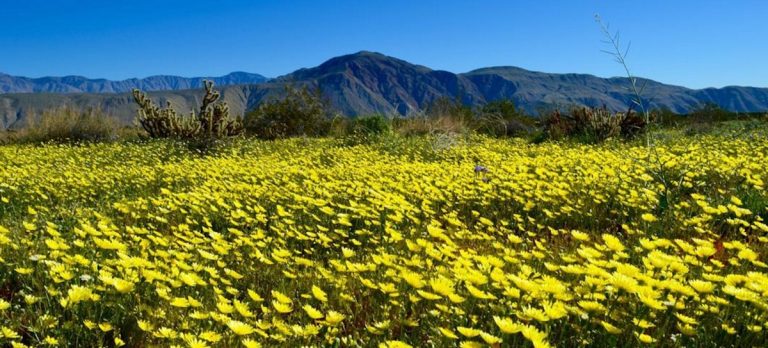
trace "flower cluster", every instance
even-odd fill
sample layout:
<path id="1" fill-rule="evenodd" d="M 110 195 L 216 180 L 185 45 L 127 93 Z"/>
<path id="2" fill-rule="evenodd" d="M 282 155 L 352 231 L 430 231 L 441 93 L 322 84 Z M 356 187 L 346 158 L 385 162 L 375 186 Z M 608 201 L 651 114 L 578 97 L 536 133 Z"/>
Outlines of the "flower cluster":
<path id="1" fill-rule="evenodd" d="M 427 138 L 396 144 L 344 147 L 329 139 L 265 142 L 245 140 L 208 157 L 191 156 L 172 142 L 0 147 L 0 317 L 0 345 L 22 346 L 314 346 L 445 347 L 556 346 L 725 345 L 752 346 L 763 344 L 768 326 L 768 277 L 765 260 L 768 231 L 765 185 L 768 138 L 727 136 L 674 137 L 650 150 L 640 145 L 609 143 L 597 146 L 554 143 L 531 145 L 522 141 L 479 138 L 444 149 L 430 150 Z"/>

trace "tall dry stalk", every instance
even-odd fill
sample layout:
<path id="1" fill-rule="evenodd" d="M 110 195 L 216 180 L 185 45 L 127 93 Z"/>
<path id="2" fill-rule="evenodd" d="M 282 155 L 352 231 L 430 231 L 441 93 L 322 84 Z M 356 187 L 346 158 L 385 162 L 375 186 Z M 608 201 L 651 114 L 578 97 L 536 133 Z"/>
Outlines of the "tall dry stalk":
<path id="1" fill-rule="evenodd" d="M 638 86 L 637 78 L 632 73 L 627 62 L 626 58 L 629 52 L 631 46 L 631 42 L 627 44 L 626 48 L 622 49 L 619 31 L 612 33 L 608 24 L 604 22 L 599 14 L 595 14 L 595 20 L 598 24 L 602 33 L 605 37 L 604 43 L 608 44 L 611 48 L 608 50 L 601 50 L 601 51 L 614 57 L 615 61 L 622 66 L 630 82 L 630 89 L 634 96 L 631 102 L 639 108 L 645 118 L 646 126 L 650 127 L 650 114 L 642 98 L 642 94 L 646 85 L 647 80 L 643 82 L 642 86 Z M 646 145 L 650 148 L 651 144 L 650 128 L 646 133 Z"/>

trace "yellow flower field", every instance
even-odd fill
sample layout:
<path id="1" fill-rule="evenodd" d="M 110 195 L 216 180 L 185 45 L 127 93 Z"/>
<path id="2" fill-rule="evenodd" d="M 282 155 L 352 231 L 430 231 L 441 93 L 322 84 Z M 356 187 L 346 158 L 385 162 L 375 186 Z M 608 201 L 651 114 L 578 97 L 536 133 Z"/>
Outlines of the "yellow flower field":
<path id="1" fill-rule="evenodd" d="M 599 146 L 564 143 L 529 144 L 523 141 L 472 137 L 449 142 L 433 138 L 397 139 L 371 145 L 344 146 L 333 140 L 240 141 L 211 156 L 197 156 L 170 142 L 0 147 L 0 346 L 123 346 L 243 347 L 352 346 L 370 347 L 641 346 L 764 346 L 768 327 L 767 220 L 768 139 L 764 130 L 754 132 L 660 139 L 651 150 L 638 143 L 610 142 Z"/>

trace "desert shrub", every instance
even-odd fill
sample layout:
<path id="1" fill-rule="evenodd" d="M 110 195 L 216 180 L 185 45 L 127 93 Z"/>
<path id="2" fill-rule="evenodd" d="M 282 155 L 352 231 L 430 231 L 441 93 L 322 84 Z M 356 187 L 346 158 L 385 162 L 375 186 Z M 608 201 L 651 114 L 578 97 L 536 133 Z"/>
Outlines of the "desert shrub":
<path id="1" fill-rule="evenodd" d="M 13 130 L 7 129 L 5 130 L 0 130 L 0 145 L 9 144 L 14 142 L 15 140 L 16 134 L 17 132 Z"/>
<path id="2" fill-rule="evenodd" d="M 7 142 L 41 143 L 46 142 L 68 142 L 115 140 L 118 129 L 118 121 L 98 108 L 81 109 L 69 106 L 65 106 L 44 111 L 37 117 L 31 116 L 23 129 L 8 133 Z"/>
<path id="3" fill-rule="evenodd" d="M 692 110 L 687 114 L 678 116 L 678 119 L 682 119 L 682 122 L 678 121 L 682 128 L 685 134 L 690 136 L 694 135 L 709 134 L 715 130 L 715 124 L 739 119 L 739 114 L 727 111 L 714 103 L 707 102 L 699 106 Z"/>
<path id="4" fill-rule="evenodd" d="M 335 138 L 343 138 L 349 135 L 350 127 L 351 129 L 352 119 L 348 117 L 339 114 L 332 118 L 329 122 L 328 130 L 327 132 L 328 136 Z"/>
<path id="5" fill-rule="evenodd" d="M 606 109 L 602 108 L 594 109 L 583 108 L 574 110 L 572 114 L 575 118 L 577 130 L 589 141 L 600 142 L 609 138 L 617 138 L 621 133 L 622 115 L 614 115 Z"/>
<path id="6" fill-rule="evenodd" d="M 733 112 L 723 109 L 719 105 L 708 102 L 691 109 L 687 114 L 677 114 L 664 107 L 651 111 L 655 124 L 671 127 L 678 127 L 684 130 L 689 127 L 693 129 L 697 129 L 701 128 L 710 131 L 714 128 L 714 124 L 719 123 L 733 121 L 755 119 L 760 120 L 762 113 L 741 113 Z"/>
<path id="7" fill-rule="evenodd" d="M 169 138 L 186 139 L 205 138 L 212 139 L 235 136 L 243 132 L 242 120 L 238 118 L 231 118 L 228 105 L 224 102 L 218 102 L 221 93 L 213 89 L 214 81 L 204 80 L 205 94 L 202 100 L 202 104 L 197 114 L 192 112 L 186 117 L 178 114 L 172 107 L 171 103 L 167 102 L 166 108 L 160 108 L 144 93 L 137 89 L 133 90 L 134 99 L 139 106 L 137 121 L 151 138 Z"/>
<path id="8" fill-rule="evenodd" d="M 721 122 L 725 121 L 732 120 L 738 117 L 738 114 L 729 111 L 721 108 L 718 104 L 707 102 L 690 111 L 687 116 L 691 121 L 707 123 Z"/>
<path id="9" fill-rule="evenodd" d="M 395 118 L 393 121 L 393 127 L 396 133 L 405 137 L 430 134 L 432 131 L 431 122 L 429 121 L 424 113 L 415 113 L 407 116 Z"/>
<path id="10" fill-rule="evenodd" d="M 542 122 L 547 138 L 552 139 L 562 139 L 576 134 L 576 130 L 575 121 L 568 116 L 560 112 L 560 110 L 556 110 L 542 117 Z"/>
<path id="11" fill-rule="evenodd" d="M 621 117 L 620 130 L 620 135 L 625 139 L 632 139 L 636 137 L 642 133 L 646 131 L 648 124 L 641 114 L 630 111 L 627 113 L 621 113 L 616 115 Z"/>
<path id="12" fill-rule="evenodd" d="M 665 106 L 660 107 L 649 111 L 649 116 L 653 121 L 654 125 L 662 127 L 672 127 L 678 125 L 681 119 L 681 116 L 673 111 L 669 108 Z"/>
<path id="13" fill-rule="evenodd" d="M 482 106 L 475 112 L 475 116 L 473 122 L 473 127 L 477 132 L 497 137 L 520 136 L 529 135 L 535 131 L 536 127 L 536 121 L 532 118 L 517 110 L 514 104 L 511 100 L 502 99 L 502 100 L 493 101 Z"/>
<path id="14" fill-rule="evenodd" d="M 459 98 L 452 99 L 447 97 L 442 97 L 434 100 L 421 112 L 414 113 L 405 117 L 393 119 L 393 125 L 397 133 L 406 136 L 414 136 L 444 134 L 466 134 L 471 131 L 474 115 L 471 108 L 463 104 Z"/>
<path id="15" fill-rule="evenodd" d="M 381 141 L 383 137 L 392 134 L 392 119 L 382 114 L 369 115 L 353 118 L 344 118 L 339 122 L 334 122 L 334 126 L 332 132 L 334 137 L 341 139 L 343 144 L 348 145 L 355 145 Z"/>
<path id="16" fill-rule="evenodd" d="M 408 136 L 415 135 L 455 134 L 466 134 L 474 132 L 497 137 L 529 135 L 536 130 L 536 120 L 517 110 L 511 100 L 501 100 L 493 101 L 475 109 L 463 104 L 460 99 L 439 98 L 429 104 L 423 113 L 414 114 L 408 117 L 393 120 L 398 133 Z"/>
<path id="17" fill-rule="evenodd" d="M 286 86 L 282 97 L 272 99 L 263 103 L 246 115 L 246 128 L 248 132 L 264 139 L 275 139 L 299 136 L 320 136 L 328 134 L 331 126 L 332 112 L 329 102 L 324 98 L 319 88 L 311 89 L 306 86 L 299 88 L 292 86 Z"/>
<path id="18" fill-rule="evenodd" d="M 379 114 L 364 116 L 352 119 L 349 124 L 349 132 L 352 134 L 361 134 L 375 136 L 382 135 L 391 132 L 392 128 L 390 119 L 383 115 Z"/>
<path id="19" fill-rule="evenodd" d="M 728 125 L 733 125 L 740 129 L 759 127 L 759 124 L 768 120 L 768 115 L 760 112 L 734 112 L 723 109 L 716 104 L 712 103 L 705 103 L 691 110 L 686 114 L 677 114 L 666 108 L 662 107 L 651 112 L 653 123 L 660 126 L 679 129 L 684 134 L 690 136 L 717 133 L 729 128 Z"/>
<path id="20" fill-rule="evenodd" d="M 612 113 L 604 107 L 600 108 L 575 107 L 568 113 L 561 113 L 558 109 L 542 120 L 547 136 L 551 139 L 574 138 L 590 143 L 598 143 L 616 137 L 632 138 L 638 135 L 645 129 L 646 123 L 642 117 L 631 111 L 624 113 Z"/>
<path id="21" fill-rule="evenodd" d="M 703 135 L 712 133 L 715 128 L 713 123 L 707 122 L 696 121 L 694 122 L 686 122 L 682 128 L 685 135 L 688 136 Z"/>
<path id="22" fill-rule="evenodd" d="M 471 122 L 474 117 L 473 111 L 471 107 L 464 104 L 459 97 L 454 98 L 444 97 L 440 97 L 428 104 L 425 110 L 426 115 L 430 118 L 453 118 L 466 124 Z"/>
<path id="23" fill-rule="evenodd" d="M 460 118 L 454 117 L 448 115 L 438 116 L 430 116 L 423 113 L 419 113 L 393 120 L 394 127 L 397 133 L 404 136 L 417 136 L 441 134 L 465 134 L 470 131 L 471 127 L 465 121 Z"/>

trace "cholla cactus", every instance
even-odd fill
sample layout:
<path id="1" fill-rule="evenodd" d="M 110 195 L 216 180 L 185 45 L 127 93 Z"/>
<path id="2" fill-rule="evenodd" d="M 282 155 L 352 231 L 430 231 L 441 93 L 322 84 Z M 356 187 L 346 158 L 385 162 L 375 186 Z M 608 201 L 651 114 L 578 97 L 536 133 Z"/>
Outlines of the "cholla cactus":
<path id="1" fill-rule="evenodd" d="M 229 106 L 225 103 L 216 103 L 220 97 L 220 92 L 213 90 L 213 81 L 205 80 L 204 82 L 206 93 L 202 100 L 202 105 L 198 114 L 191 113 L 189 117 L 180 116 L 172 107 L 168 100 L 166 108 L 161 108 L 152 102 L 146 94 L 137 89 L 133 90 L 134 99 L 139 106 L 137 121 L 151 138 L 195 138 L 199 137 L 212 138 L 235 136 L 243 132 L 242 119 L 231 119 L 229 115 Z"/>
<path id="2" fill-rule="evenodd" d="M 172 107 L 170 101 L 167 102 L 166 108 L 161 108 L 151 101 L 147 95 L 135 88 L 133 92 L 134 99 L 139 106 L 137 121 L 148 134 L 153 138 L 181 138 L 192 137 L 196 135 L 200 132 L 200 124 L 192 118 L 180 116 Z"/>
<path id="3" fill-rule="evenodd" d="M 216 103 L 220 97 L 220 93 L 213 89 L 214 84 L 213 81 L 205 80 L 204 82 L 206 93 L 203 98 L 201 107 L 198 116 L 198 120 L 202 132 L 207 135 L 215 137 L 221 137 L 238 135 L 243 132 L 243 126 L 242 119 L 239 118 L 231 120 L 229 116 L 230 111 L 228 105 L 224 102 L 220 103 Z"/>
<path id="4" fill-rule="evenodd" d="M 601 141 L 610 138 L 615 138 L 621 134 L 621 124 L 626 114 L 620 113 L 613 114 L 605 108 L 583 108 L 583 112 L 585 131 L 588 135 L 592 136 L 594 141 Z"/>

